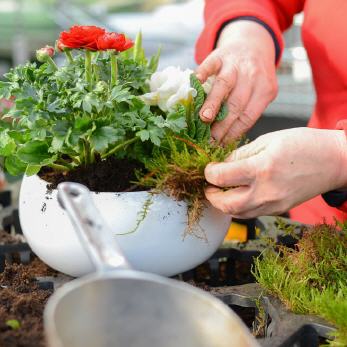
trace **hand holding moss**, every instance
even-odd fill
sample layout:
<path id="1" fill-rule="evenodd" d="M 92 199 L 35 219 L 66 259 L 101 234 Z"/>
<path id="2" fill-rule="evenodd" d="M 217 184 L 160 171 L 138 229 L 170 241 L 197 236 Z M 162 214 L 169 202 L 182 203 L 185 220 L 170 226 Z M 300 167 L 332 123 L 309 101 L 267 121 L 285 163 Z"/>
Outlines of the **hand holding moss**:
<path id="1" fill-rule="evenodd" d="M 218 112 L 223 102 L 225 102 L 229 110 L 227 118 L 222 121 L 214 123 L 212 127 L 212 136 L 219 141 L 226 143 L 238 137 L 251 128 L 268 105 L 277 96 L 277 84 L 275 68 L 275 49 L 273 40 L 267 30 L 259 24 L 251 21 L 237 21 L 231 23 L 224 28 L 220 36 L 217 47 L 198 68 L 196 72 L 197 76 L 203 84 L 209 76 L 216 76 L 210 92 L 200 112 L 201 119 L 205 122 L 212 123 L 215 119 Z"/>
<path id="2" fill-rule="evenodd" d="M 208 186 L 205 192 L 207 199 L 217 208 L 238 218 L 251 218 L 262 215 L 274 215 L 282 213 L 299 204 L 324 192 L 347 187 L 347 141 L 344 132 L 340 130 L 325 130 L 305 128 L 295 128 L 271 133 L 261 136 L 254 141 L 238 149 L 223 163 L 210 163 L 205 170 L 206 180 L 214 186 Z"/>

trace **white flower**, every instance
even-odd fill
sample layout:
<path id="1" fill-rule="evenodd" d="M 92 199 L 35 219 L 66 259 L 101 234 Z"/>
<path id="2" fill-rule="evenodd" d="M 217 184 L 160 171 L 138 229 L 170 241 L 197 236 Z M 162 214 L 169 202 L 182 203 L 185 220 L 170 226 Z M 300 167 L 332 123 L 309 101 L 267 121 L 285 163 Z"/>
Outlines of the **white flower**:
<path id="1" fill-rule="evenodd" d="M 154 73 L 149 81 L 150 92 L 141 96 L 142 100 L 149 105 L 158 105 L 159 108 L 165 112 L 172 110 L 178 103 L 186 101 L 193 97 L 195 97 L 197 93 L 195 89 L 190 86 L 190 75 L 194 72 L 190 69 L 182 70 L 178 67 L 170 66 L 161 71 Z"/>

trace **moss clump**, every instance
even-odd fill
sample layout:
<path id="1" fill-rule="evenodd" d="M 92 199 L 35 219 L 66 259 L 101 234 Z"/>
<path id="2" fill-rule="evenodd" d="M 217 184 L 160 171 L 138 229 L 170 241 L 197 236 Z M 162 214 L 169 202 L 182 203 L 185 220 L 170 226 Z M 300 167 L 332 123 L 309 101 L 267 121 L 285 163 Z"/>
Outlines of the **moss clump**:
<path id="1" fill-rule="evenodd" d="M 266 250 L 261 258 L 256 259 L 254 273 L 258 282 L 270 293 L 276 296 L 285 304 L 288 309 L 300 314 L 311 314 L 319 316 L 334 324 L 337 329 L 328 345 L 335 346 L 347 346 L 347 223 L 333 226 L 324 224 L 315 226 L 305 230 L 295 249 L 280 247 L 280 253 L 276 252 L 271 248 Z"/>
<path id="2" fill-rule="evenodd" d="M 185 200 L 188 204 L 188 225 L 187 232 L 193 232 L 193 228 L 197 225 L 202 213 L 205 199 L 204 190 L 207 184 L 204 175 L 204 169 L 208 163 L 224 161 L 237 146 L 239 142 L 235 142 L 225 147 L 218 146 L 207 142 L 204 144 L 198 144 L 189 139 L 177 136 L 171 136 L 166 139 L 166 151 L 161 151 L 154 155 L 152 160 L 146 162 L 145 165 L 149 172 L 149 174 L 139 178 L 139 185 L 152 188 L 158 191 L 162 191 L 177 200 Z"/>

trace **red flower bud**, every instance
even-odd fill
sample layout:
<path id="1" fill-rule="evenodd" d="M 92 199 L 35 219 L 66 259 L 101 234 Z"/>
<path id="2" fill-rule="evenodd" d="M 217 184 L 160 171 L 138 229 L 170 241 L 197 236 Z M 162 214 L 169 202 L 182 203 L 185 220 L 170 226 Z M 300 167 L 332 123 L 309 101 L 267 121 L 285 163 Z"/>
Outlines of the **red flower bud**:
<path id="1" fill-rule="evenodd" d="M 79 49 L 97 50 L 97 41 L 100 36 L 104 35 L 105 30 L 99 27 L 93 26 L 72 26 L 68 32 L 65 31 L 60 34 L 58 42 L 58 46 L 60 50 L 63 50 L 64 48 Z"/>
<path id="2" fill-rule="evenodd" d="M 119 52 L 125 51 L 133 46 L 133 42 L 129 39 L 126 38 L 124 34 L 120 34 L 113 32 L 109 33 L 106 33 L 98 38 L 97 42 L 97 46 L 98 50 L 115 50 Z"/>
<path id="3" fill-rule="evenodd" d="M 46 62 L 48 57 L 53 57 L 55 53 L 55 49 L 51 46 L 48 46 L 48 45 L 36 51 L 36 56 L 38 61 L 41 62 Z"/>

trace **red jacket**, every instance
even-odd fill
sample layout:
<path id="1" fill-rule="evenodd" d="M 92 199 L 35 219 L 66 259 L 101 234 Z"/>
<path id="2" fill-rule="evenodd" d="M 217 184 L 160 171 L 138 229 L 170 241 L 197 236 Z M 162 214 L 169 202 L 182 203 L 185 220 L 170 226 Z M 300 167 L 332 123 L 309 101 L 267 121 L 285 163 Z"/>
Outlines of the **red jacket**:
<path id="1" fill-rule="evenodd" d="M 205 27 L 196 44 L 196 61 L 200 64 L 213 49 L 217 35 L 223 23 L 241 16 L 250 16 L 258 18 L 272 29 L 282 50 L 283 46 L 282 32 L 292 24 L 293 16 L 297 13 L 304 11 L 304 21 L 302 29 L 302 38 L 312 66 L 313 78 L 317 96 L 317 100 L 309 123 L 310 127 L 334 129 L 339 121 L 347 118 L 347 25 L 346 17 L 347 13 L 347 0 L 206 0 L 205 13 Z M 295 220 L 311 224 L 324 221 L 332 222 L 334 217 L 343 220 L 347 220 L 347 203 L 340 210 L 328 206 L 319 196 L 291 210 L 291 217 Z M 347 122 L 341 122 L 342 127 L 347 130 Z"/>

